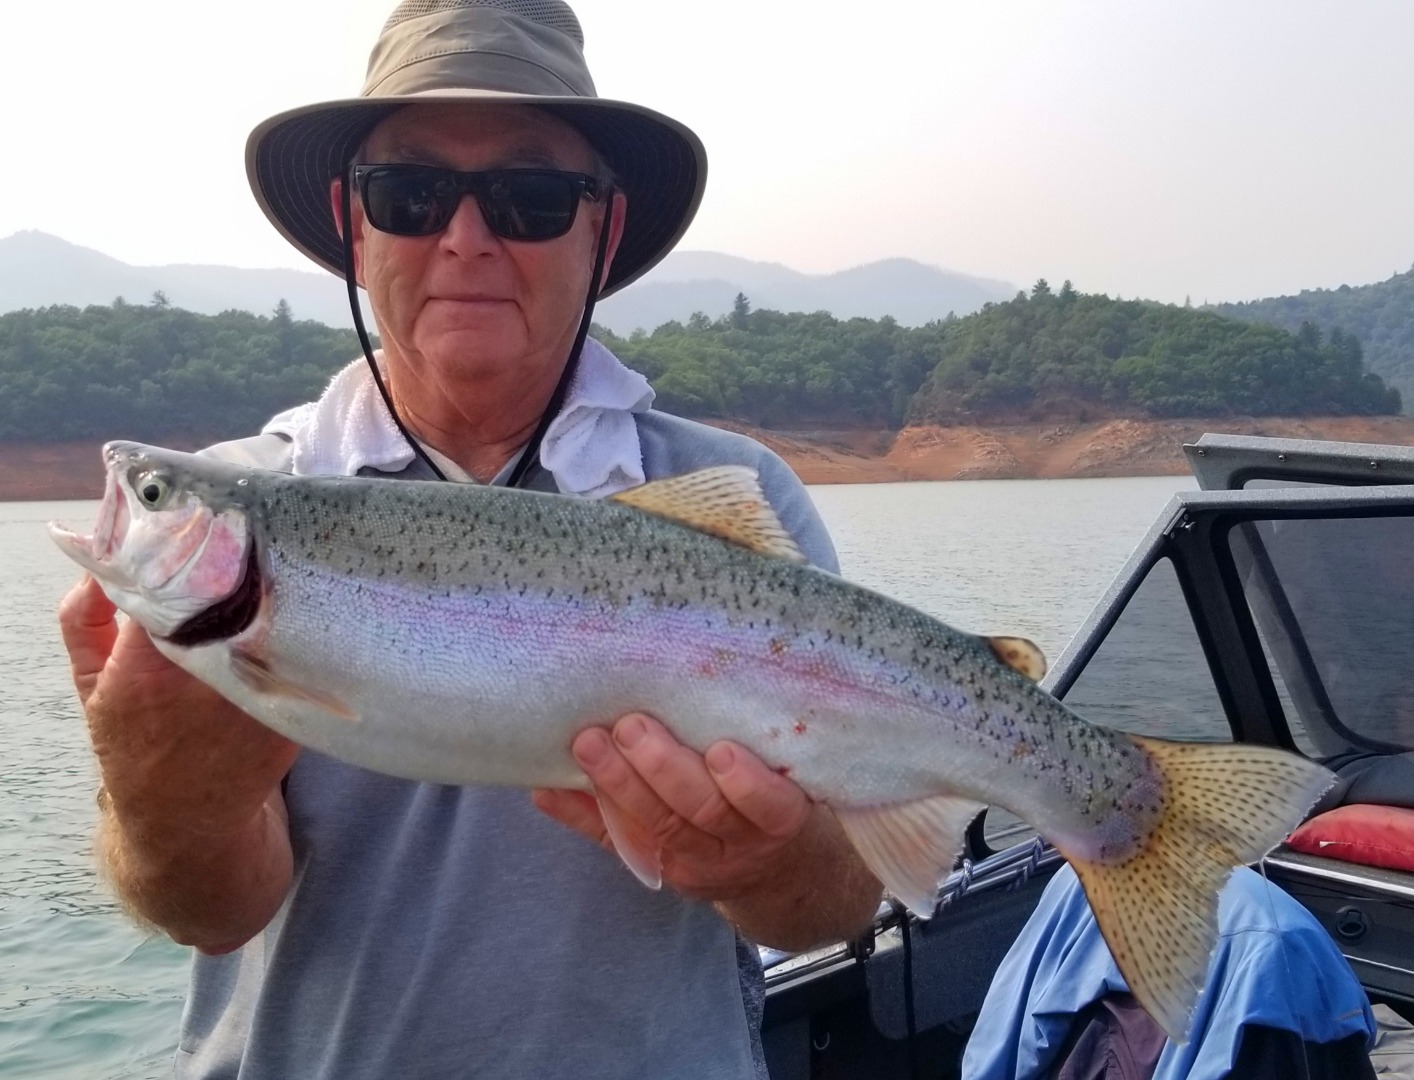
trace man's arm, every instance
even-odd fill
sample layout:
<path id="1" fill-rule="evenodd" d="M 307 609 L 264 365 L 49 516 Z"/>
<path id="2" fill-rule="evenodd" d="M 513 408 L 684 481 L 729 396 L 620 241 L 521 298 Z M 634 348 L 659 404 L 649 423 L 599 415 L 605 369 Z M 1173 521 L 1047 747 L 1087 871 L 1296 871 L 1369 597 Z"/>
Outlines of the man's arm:
<path id="1" fill-rule="evenodd" d="M 114 607 L 91 578 L 85 577 L 63 600 L 58 617 L 102 778 L 97 846 L 102 866 L 129 912 L 165 931 L 175 940 L 214 953 L 237 948 L 263 929 L 280 905 L 291 881 L 292 861 L 287 819 L 279 784 L 296 757 L 297 746 L 270 731 L 160 655 L 142 629 L 131 621 L 119 628 Z"/>
<path id="2" fill-rule="evenodd" d="M 828 807 L 813 803 L 796 784 L 776 774 L 750 751 L 730 742 L 716 743 L 703 756 L 678 742 L 660 723 L 644 715 L 622 717 L 611 733 L 598 727 L 579 734 L 572 746 L 577 760 L 594 784 L 599 798 L 613 801 L 619 813 L 658 848 L 665 883 L 687 896 L 712 901 L 748 938 L 761 944 L 798 951 L 827 942 L 852 937 L 869 926 L 882 894 L 881 886 L 863 865 Z M 535 803 L 544 812 L 603 845 L 612 847 L 596 798 L 580 791 L 539 791 Z"/>

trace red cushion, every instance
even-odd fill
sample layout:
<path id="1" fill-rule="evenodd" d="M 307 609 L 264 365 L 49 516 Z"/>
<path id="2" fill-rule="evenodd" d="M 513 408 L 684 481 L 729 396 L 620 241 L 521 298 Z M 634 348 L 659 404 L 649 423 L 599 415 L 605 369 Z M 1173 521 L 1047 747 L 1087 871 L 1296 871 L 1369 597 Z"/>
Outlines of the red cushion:
<path id="1" fill-rule="evenodd" d="M 1414 809 L 1368 804 L 1352 804 L 1338 807 L 1315 817 L 1300 826 L 1286 841 L 1296 851 L 1366 865 L 1414 871 Z"/>

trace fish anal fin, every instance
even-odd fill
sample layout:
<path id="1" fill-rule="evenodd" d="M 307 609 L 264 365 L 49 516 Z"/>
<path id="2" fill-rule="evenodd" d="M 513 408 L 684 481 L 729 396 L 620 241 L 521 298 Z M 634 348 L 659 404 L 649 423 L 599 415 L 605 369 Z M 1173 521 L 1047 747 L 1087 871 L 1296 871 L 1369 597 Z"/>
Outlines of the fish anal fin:
<path id="1" fill-rule="evenodd" d="M 302 687 L 283 681 L 264 659 L 250 652 L 235 650 L 230 655 L 230 666 L 233 674 L 243 683 L 257 693 L 294 700 L 314 705 L 333 716 L 351 722 L 356 722 L 359 718 L 346 704 L 332 695 Z"/>
<path id="2" fill-rule="evenodd" d="M 700 470 L 665 479 L 652 481 L 610 496 L 609 500 L 667 519 L 765 555 L 802 563 L 807 560 L 764 496 L 756 472 L 746 466 L 727 465 Z"/>
<path id="3" fill-rule="evenodd" d="M 931 918 L 936 908 L 938 885 L 953 866 L 964 845 L 966 829 L 985 806 L 969 799 L 948 795 L 889 805 L 832 809 L 861 858 L 883 885 L 919 918 Z"/>
<path id="4" fill-rule="evenodd" d="M 624 863 L 643 884 L 654 891 L 660 889 L 662 884 L 662 865 L 658 846 L 647 834 L 620 810 L 612 800 L 603 797 L 596 793 L 599 809 L 610 839 L 616 852 Z"/>
<path id="5" fill-rule="evenodd" d="M 983 639 L 1000 662 L 1033 681 L 1040 681 L 1046 673 L 1048 666 L 1046 658 L 1040 648 L 1029 639 L 1013 636 L 988 636 Z"/>
<path id="6" fill-rule="evenodd" d="M 1084 888 L 1101 933 L 1133 995 L 1174 1042 L 1185 1042 L 1196 1001 L 1206 982 L 1210 958 L 1217 941 L 1218 895 L 1234 867 L 1259 860 L 1285 837 L 1334 778 L 1326 769 L 1296 754 L 1270 747 L 1241 744 L 1182 743 L 1125 735 L 1150 758 L 1162 778 L 1159 816 L 1136 852 L 1117 862 L 1090 861 L 1065 850 Z"/>

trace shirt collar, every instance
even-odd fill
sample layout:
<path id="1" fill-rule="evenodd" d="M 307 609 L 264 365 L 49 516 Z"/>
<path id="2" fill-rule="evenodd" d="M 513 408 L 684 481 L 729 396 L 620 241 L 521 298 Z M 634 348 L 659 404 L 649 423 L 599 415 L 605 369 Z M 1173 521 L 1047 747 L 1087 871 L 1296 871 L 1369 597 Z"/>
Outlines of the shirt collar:
<path id="1" fill-rule="evenodd" d="M 633 414 L 648 411 L 655 395 L 645 378 L 625 366 L 598 341 L 587 338 L 560 412 L 548 427 L 540 451 L 540 464 L 552 475 L 560 492 L 598 497 L 644 482 L 641 447 Z M 289 437 L 293 444 L 293 471 L 298 475 L 353 475 L 365 468 L 394 473 L 406 467 L 416 455 L 392 419 L 364 360 L 355 360 L 335 374 L 319 400 L 278 413 L 262 429 Z M 425 444 L 424 448 L 448 477 L 471 479 L 465 470 Z M 502 481 L 512 466 L 508 464 L 496 478 Z M 381 351 L 374 356 L 382 365 Z"/>

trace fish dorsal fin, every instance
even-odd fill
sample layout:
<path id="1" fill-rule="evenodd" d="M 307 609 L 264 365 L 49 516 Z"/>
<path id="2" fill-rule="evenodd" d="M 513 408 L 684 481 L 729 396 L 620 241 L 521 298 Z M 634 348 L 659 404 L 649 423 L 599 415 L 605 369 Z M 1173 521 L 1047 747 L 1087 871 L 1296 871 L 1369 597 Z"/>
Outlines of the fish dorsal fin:
<path id="1" fill-rule="evenodd" d="M 610 496 L 610 500 L 678 523 L 768 556 L 804 563 L 806 559 L 765 498 L 755 471 L 745 466 L 728 465 L 704 469 L 661 480 L 655 480 Z"/>
<path id="2" fill-rule="evenodd" d="M 983 638 L 999 661 L 1033 681 L 1038 681 L 1044 677 L 1048 666 L 1046 658 L 1038 646 L 1028 639 L 1014 636 L 991 636 Z"/>
<path id="3" fill-rule="evenodd" d="M 931 919 L 936 908 L 939 882 L 952 868 L 964 846 L 966 830 L 985 805 L 958 796 L 944 795 L 893 805 L 851 808 L 831 807 L 863 861 L 888 890 L 919 918 Z"/>

